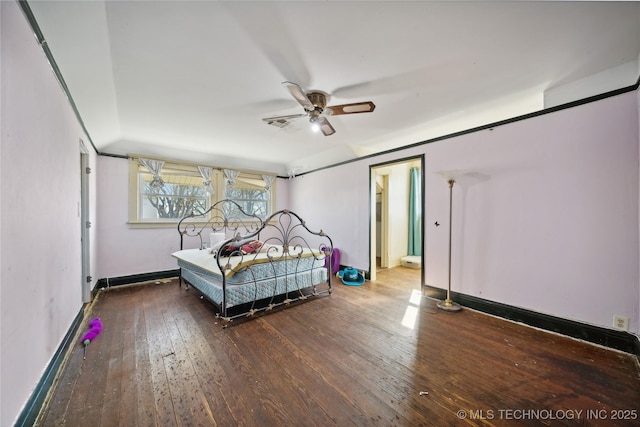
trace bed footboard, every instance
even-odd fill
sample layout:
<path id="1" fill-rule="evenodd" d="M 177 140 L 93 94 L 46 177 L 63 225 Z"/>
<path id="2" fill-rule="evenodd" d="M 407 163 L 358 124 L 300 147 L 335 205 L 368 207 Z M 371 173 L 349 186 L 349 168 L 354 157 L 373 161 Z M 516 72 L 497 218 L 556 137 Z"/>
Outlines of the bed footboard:
<path id="1" fill-rule="evenodd" d="M 331 238 L 322 231 L 312 231 L 297 214 L 288 210 L 278 211 L 263 221 L 245 212 L 234 201 L 224 200 L 211 207 L 218 217 L 206 221 L 207 227 L 179 226 L 182 250 L 173 254 L 178 260 L 181 280 L 201 291 L 203 297 L 212 302 L 217 307 L 217 316 L 223 320 L 224 325 L 240 317 L 251 317 L 259 313 L 331 293 L 333 275 L 331 259 L 333 244 Z M 213 248 L 202 248 L 205 237 L 210 230 L 214 233 L 222 233 L 230 237 L 220 242 Z M 201 248 L 185 249 L 185 237 L 195 237 Z M 243 218 L 230 219 L 225 215 L 229 212 L 241 213 Z M 226 204 L 231 204 L 232 209 L 227 209 Z"/>

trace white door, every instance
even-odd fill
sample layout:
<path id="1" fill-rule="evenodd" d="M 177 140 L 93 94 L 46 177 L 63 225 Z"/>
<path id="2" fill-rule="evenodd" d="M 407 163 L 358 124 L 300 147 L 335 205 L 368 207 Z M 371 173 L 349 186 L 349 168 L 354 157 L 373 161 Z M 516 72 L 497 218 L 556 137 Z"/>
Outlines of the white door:
<path id="1" fill-rule="evenodd" d="M 83 302 L 87 303 L 91 301 L 91 291 L 92 279 L 90 271 L 90 228 L 91 226 L 89 208 L 89 175 L 91 171 L 89 167 L 89 154 L 82 140 L 80 140 L 80 156 L 81 178 L 80 219 L 81 217 L 81 242 L 82 264 L 82 270 L 81 285 Z"/>

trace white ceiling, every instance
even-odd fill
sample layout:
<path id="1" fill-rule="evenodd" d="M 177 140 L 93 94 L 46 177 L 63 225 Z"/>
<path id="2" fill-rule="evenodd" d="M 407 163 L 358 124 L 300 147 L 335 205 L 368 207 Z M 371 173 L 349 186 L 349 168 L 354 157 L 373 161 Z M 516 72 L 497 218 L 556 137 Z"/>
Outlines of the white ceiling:
<path id="1" fill-rule="evenodd" d="M 638 78 L 638 59 L 640 51 L 640 2 L 489 2 L 369 1 L 193 1 L 28 1 L 95 147 L 102 153 L 124 155 L 132 153 L 286 174 L 292 170 L 305 171 L 542 109 L 546 92 L 548 102 L 559 103 L 634 84 Z M 281 83 L 289 79 L 307 90 L 321 90 L 331 95 L 329 105 L 372 100 L 377 106 L 373 113 L 330 117 L 337 134 L 327 137 L 311 132 L 307 119 L 298 119 L 287 130 L 268 125 L 261 118 L 304 112 Z"/>

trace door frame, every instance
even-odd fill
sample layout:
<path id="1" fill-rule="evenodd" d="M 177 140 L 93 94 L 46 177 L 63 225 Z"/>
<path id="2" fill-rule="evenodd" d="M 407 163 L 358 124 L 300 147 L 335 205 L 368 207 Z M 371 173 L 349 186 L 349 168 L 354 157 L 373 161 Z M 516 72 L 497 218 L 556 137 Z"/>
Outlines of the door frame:
<path id="1" fill-rule="evenodd" d="M 80 141 L 80 186 L 81 190 L 79 211 L 81 227 L 81 281 L 82 299 L 83 303 L 87 303 L 91 301 L 91 287 L 92 283 L 90 269 L 90 262 L 91 258 L 90 253 L 90 229 L 91 225 L 90 218 L 90 190 L 89 175 L 91 171 L 89 164 L 89 152 L 81 138 Z"/>
<path id="2" fill-rule="evenodd" d="M 425 154 L 418 154 L 418 155 L 392 160 L 386 162 L 369 165 L 370 199 L 369 203 L 370 211 L 369 219 L 370 239 L 369 245 L 370 251 L 370 257 L 369 280 L 376 281 L 376 242 L 377 238 L 376 225 L 376 170 L 387 166 L 411 162 L 418 160 L 420 161 L 421 175 L 421 189 L 420 193 L 422 210 L 421 227 L 421 245 L 422 249 L 421 254 L 421 289 L 423 293 L 426 286 L 425 243 L 425 205 Z M 386 236 L 382 236 L 383 241 L 388 240 L 389 227 L 387 223 Z M 387 212 L 382 214 L 388 218 L 388 210 L 391 207 L 387 205 Z M 380 228 L 385 229 L 384 225 Z"/>
<path id="3" fill-rule="evenodd" d="M 389 174 L 383 174 L 382 177 L 383 185 L 382 183 L 381 206 L 381 228 L 380 230 L 381 236 L 375 236 L 374 242 L 378 243 L 376 238 L 380 238 L 381 244 L 381 268 L 387 268 L 389 264 L 388 244 L 389 242 L 389 199 L 388 194 Z M 376 222 L 377 220 L 377 211 L 376 213 Z"/>

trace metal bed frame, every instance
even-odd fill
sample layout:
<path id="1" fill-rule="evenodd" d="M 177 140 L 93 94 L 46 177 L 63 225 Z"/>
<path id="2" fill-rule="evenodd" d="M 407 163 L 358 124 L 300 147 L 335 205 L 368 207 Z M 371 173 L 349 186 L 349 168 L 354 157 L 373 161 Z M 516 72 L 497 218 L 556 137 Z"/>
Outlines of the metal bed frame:
<path id="1" fill-rule="evenodd" d="M 205 298 L 214 304 L 217 310 L 216 316 L 222 319 L 225 327 L 233 320 L 240 317 L 251 317 L 260 312 L 272 310 L 277 307 L 332 293 L 332 278 L 334 274 L 330 260 L 333 252 L 333 243 L 330 237 L 321 230 L 316 232 L 308 228 L 300 216 L 289 210 L 280 210 L 263 220 L 256 215 L 245 211 L 239 204 L 232 200 L 221 200 L 202 213 L 191 213 L 180 220 L 177 227 L 180 237 L 180 247 L 182 251 L 189 240 L 198 244 L 197 249 L 204 249 L 210 233 L 224 233 L 226 238 L 221 246 L 232 245 L 248 239 L 260 240 L 268 249 L 263 251 L 262 259 L 258 260 L 257 254 L 246 254 L 237 248 L 228 257 L 211 254 L 215 259 L 221 274 L 222 299 L 218 302 L 206 296 L 200 287 L 215 286 L 204 277 L 198 276 L 197 283 L 190 284 L 204 294 L 200 298 Z M 242 304 L 229 306 L 227 293 L 232 292 L 235 285 L 227 283 L 227 275 L 233 268 L 230 262 L 230 257 L 240 257 L 242 268 L 253 280 L 252 287 L 253 297 Z M 306 273 L 318 278 L 319 268 L 326 268 L 326 281 L 307 285 L 301 279 Z M 254 263 L 260 261 L 264 272 L 266 262 L 268 270 L 274 273 L 267 285 L 261 276 L 254 274 Z M 183 269 L 189 268 L 181 265 L 179 276 L 179 284 L 189 288 L 190 283 L 183 277 Z M 303 255 L 315 258 L 307 261 L 314 265 L 309 273 L 308 267 L 301 268 Z M 323 267 L 316 267 L 324 260 Z"/>

